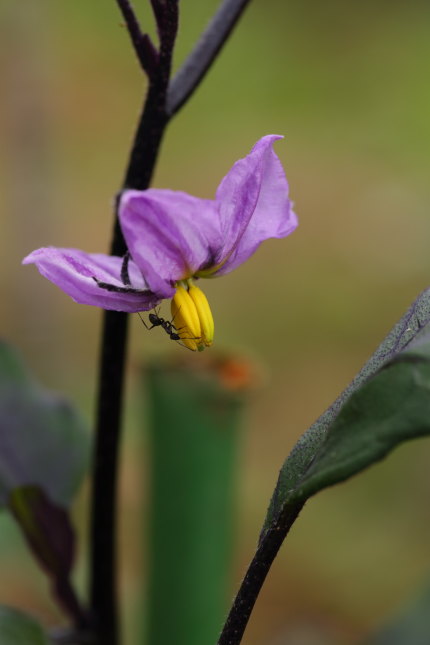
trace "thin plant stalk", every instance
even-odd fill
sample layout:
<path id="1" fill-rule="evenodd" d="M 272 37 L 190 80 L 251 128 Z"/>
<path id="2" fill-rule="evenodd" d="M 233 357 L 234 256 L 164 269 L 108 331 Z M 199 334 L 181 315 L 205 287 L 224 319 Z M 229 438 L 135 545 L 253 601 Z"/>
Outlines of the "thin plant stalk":
<path id="1" fill-rule="evenodd" d="M 90 607 L 97 644 L 102 645 L 119 645 L 119 636 L 117 602 L 115 524 L 117 505 L 117 477 L 127 339 L 127 313 L 106 311 L 104 317 L 99 366 L 99 380 L 96 417 L 90 538 Z M 170 79 L 171 63 L 178 22 L 178 0 L 151 0 L 157 24 L 160 41 L 159 53 L 154 49 L 148 37 L 140 31 L 140 25 L 128 0 L 117 0 L 142 69 L 149 78 L 148 90 L 132 148 L 122 188 L 145 189 L 149 187 L 165 129 L 170 119 L 184 104 L 203 78 L 214 58 L 220 51 L 249 0 L 225 0 L 200 41 L 183 66 L 191 65 L 195 71 L 191 85 Z M 116 208 L 111 253 L 120 256 L 125 253 L 126 247 L 118 222 L 118 213 Z M 205 46 L 210 55 L 203 56 Z M 169 111 L 166 103 L 169 95 Z"/>

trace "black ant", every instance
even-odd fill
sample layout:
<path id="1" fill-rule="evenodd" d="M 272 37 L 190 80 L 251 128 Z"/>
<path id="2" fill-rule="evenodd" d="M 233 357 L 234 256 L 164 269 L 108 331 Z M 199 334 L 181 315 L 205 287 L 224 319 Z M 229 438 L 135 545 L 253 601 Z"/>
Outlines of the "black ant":
<path id="1" fill-rule="evenodd" d="M 138 313 L 140 318 L 145 327 L 149 330 L 159 326 L 166 332 L 171 339 L 177 341 L 182 340 L 180 336 L 177 332 L 180 331 L 173 325 L 174 316 L 171 321 L 168 321 L 163 318 L 159 316 L 158 312 L 148 314 L 148 316 L 151 326 L 148 326 L 138 311 Z"/>
<path id="2" fill-rule="evenodd" d="M 155 313 L 150 313 L 148 316 L 151 326 L 148 326 L 139 312 L 138 313 L 141 320 L 145 327 L 149 330 L 159 326 L 167 333 L 171 340 L 177 341 L 190 340 L 201 340 L 197 337 L 181 337 L 179 333 L 185 327 L 178 328 L 172 323 L 176 315 L 169 321 L 159 316 L 159 314 L 156 310 Z M 180 343 L 182 346 L 191 351 L 195 351 L 188 347 L 184 344 Z"/>

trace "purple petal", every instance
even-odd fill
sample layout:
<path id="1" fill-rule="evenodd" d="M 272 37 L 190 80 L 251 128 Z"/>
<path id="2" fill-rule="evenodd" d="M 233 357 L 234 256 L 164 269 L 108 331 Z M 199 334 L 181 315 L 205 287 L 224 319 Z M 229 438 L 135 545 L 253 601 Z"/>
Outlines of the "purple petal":
<path id="1" fill-rule="evenodd" d="M 170 284 L 193 275 L 200 269 L 210 265 L 221 243 L 217 217 L 214 202 L 194 197 L 183 192 L 160 189 L 150 189 L 143 191 L 129 190 L 122 194 L 119 210 L 119 216 L 122 230 L 132 257 L 141 270 L 152 289 L 156 291 L 165 289 L 165 282 Z"/>
<path id="2" fill-rule="evenodd" d="M 115 287 L 124 288 L 124 284 L 121 279 L 122 258 L 100 254 L 88 254 L 77 249 L 47 247 L 33 251 L 23 260 L 23 264 L 35 263 L 41 274 L 58 286 L 78 303 L 93 305 L 106 309 L 119 311 L 134 312 L 152 309 L 165 295 L 161 294 L 157 295 L 150 291 L 140 271 L 134 262 L 130 261 L 128 267 L 129 275 L 132 287 L 139 290 L 139 293 L 121 292 L 111 291 L 98 285 L 95 279 L 106 284 Z"/>
<path id="3" fill-rule="evenodd" d="M 217 262 L 223 265 L 213 275 L 221 275 L 229 272 L 249 258 L 255 251 L 261 242 L 269 238 L 280 238 L 289 235 L 296 227 L 298 222 L 288 197 L 288 184 L 280 161 L 272 147 L 274 142 L 282 137 L 278 135 L 267 135 L 257 142 L 247 157 L 237 161 L 218 187 L 216 198 L 218 205 L 221 231 L 224 242 L 217 258 Z"/>

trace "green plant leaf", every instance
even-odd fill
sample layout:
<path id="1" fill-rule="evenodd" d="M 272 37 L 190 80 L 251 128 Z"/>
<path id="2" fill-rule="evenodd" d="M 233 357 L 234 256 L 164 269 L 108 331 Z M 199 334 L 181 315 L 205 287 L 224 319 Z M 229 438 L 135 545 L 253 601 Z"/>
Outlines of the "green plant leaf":
<path id="1" fill-rule="evenodd" d="M 7 502 L 9 494 L 16 488 L 27 485 L 39 485 L 53 501 L 63 506 L 68 506 L 87 468 L 89 448 L 89 434 L 82 419 L 71 405 L 61 396 L 42 388 L 31 378 L 17 354 L 5 342 L 0 342 L 0 506 L 4 506 Z"/>
<path id="2" fill-rule="evenodd" d="M 0 641 L 1 645 L 49 645 L 49 642 L 40 625 L 32 618 L 24 613 L 10 607 L 0 605 Z"/>
<path id="3" fill-rule="evenodd" d="M 390 363 L 352 395 L 330 427 L 325 440 L 307 471 L 290 495 L 290 500 L 303 501 L 323 488 L 344 480 L 384 457 L 402 441 L 430 434 L 430 361 L 417 357 L 413 361 L 413 354 L 405 353 L 400 360 Z"/>
<path id="4" fill-rule="evenodd" d="M 422 293 L 392 330 L 359 374 L 326 412 L 301 437 L 282 467 L 269 508 L 262 534 L 262 539 L 267 530 L 292 505 L 305 502 L 307 498 L 322 489 L 350 477 L 386 455 L 400 442 L 430 433 L 430 342 L 426 326 L 430 319 L 430 288 Z"/>

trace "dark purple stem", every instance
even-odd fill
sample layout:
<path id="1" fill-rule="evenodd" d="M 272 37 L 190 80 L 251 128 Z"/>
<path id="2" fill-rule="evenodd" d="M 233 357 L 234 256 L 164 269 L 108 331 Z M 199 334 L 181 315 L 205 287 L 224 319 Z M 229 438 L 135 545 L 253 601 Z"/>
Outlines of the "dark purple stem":
<path id="1" fill-rule="evenodd" d="M 300 504 L 288 508 L 272 526 L 265 533 L 259 544 L 255 555 L 250 564 L 233 604 L 219 639 L 217 645 L 239 645 L 241 641 L 257 598 L 272 564 L 285 538 L 304 504 Z"/>
<path id="2" fill-rule="evenodd" d="M 119 438 L 122 407 L 124 372 L 127 336 L 127 313 L 106 311 L 104 315 L 100 368 L 94 468 L 93 501 L 91 524 L 91 611 L 99 645 L 117 645 L 118 641 L 115 528 Z M 171 60 L 177 27 L 177 1 L 169 2 L 169 19 L 166 23 L 166 31 L 163 35 L 164 42 L 155 74 L 150 79 L 150 84 L 143 111 L 136 135 L 123 185 L 129 188 L 146 189 L 149 185 L 167 120 L 165 116 L 165 99 L 170 73 Z M 116 212 L 114 233 L 110 252 L 115 255 L 123 255 L 127 250 L 119 225 Z"/>
<path id="3" fill-rule="evenodd" d="M 117 645 L 118 641 L 116 582 L 116 542 L 115 527 L 119 437 L 122 406 L 123 384 L 123 371 L 127 338 L 127 315 L 121 312 L 105 311 L 101 344 L 98 402 L 94 456 L 91 525 L 90 600 L 90 610 L 98 645 Z"/>
<path id="4" fill-rule="evenodd" d="M 125 21 L 131 40 L 142 69 L 146 72 L 149 78 L 152 78 L 155 73 L 158 63 L 158 53 L 151 40 L 148 34 L 143 34 L 133 9 L 129 0 L 116 0 Z"/>
<path id="5" fill-rule="evenodd" d="M 170 116 L 174 115 L 191 96 L 216 58 L 225 42 L 232 31 L 250 0 L 224 0 L 216 13 L 198 41 L 193 50 L 170 84 L 167 99 L 167 112 Z"/>
<path id="6" fill-rule="evenodd" d="M 118 457 L 124 383 L 124 372 L 127 338 L 127 314 L 121 312 L 105 311 L 101 343 L 95 443 L 94 452 L 91 524 L 90 605 L 97 645 L 119 645 L 116 588 L 116 550 L 115 521 L 117 505 L 117 483 Z M 131 151 L 130 158 L 122 187 L 144 190 L 149 186 L 164 133 L 170 118 L 166 107 L 172 56 L 178 21 L 178 0 L 152 0 L 160 38 L 160 49 L 155 67 L 150 75 L 148 69 L 147 40 L 142 41 L 140 27 L 129 1 L 117 0 L 125 19 L 134 46 L 138 54 L 142 68 L 149 75 L 149 87 Z M 121 256 L 127 251 L 118 220 L 118 213 L 116 208 L 111 254 Z M 219 51 L 231 31 L 234 21 L 228 30 L 219 23 L 217 36 L 214 32 L 209 44 L 212 58 Z M 210 65 L 206 63 L 203 70 L 194 78 L 194 87 L 187 86 L 187 97 L 182 97 L 174 112 L 179 109 L 201 80 Z M 237 5 L 237 0 L 231 0 L 225 4 Z M 143 50 L 139 49 L 144 42 Z"/>

